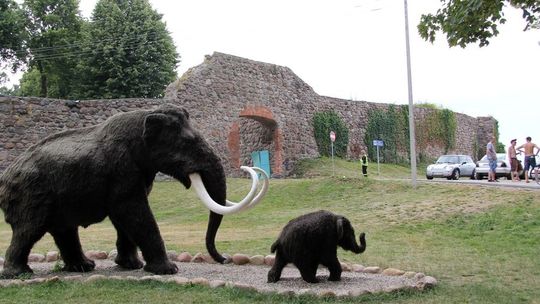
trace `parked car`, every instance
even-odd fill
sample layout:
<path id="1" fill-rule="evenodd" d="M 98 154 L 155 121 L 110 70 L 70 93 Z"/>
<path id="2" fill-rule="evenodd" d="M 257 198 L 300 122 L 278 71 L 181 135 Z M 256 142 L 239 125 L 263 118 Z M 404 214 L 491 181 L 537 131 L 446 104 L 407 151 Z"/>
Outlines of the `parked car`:
<path id="1" fill-rule="evenodd" d="M 511 173 L 510 163 L 506 153 L 497 153 L 497 159 L 496 178 L 500 177 L 504 177 L 509 180 L 512 180 Z M 489 168 L 489 162 L 486 155 L 479 160 L 477 166 L 475 173 L 475 179 L 480 180 L 488 176 Z M 522 172 L 519 172 L 520 177 L 522 174 Z"/>
<path id="2" fill-rule="evenodd" d="M 469 177 L 474 178 L 475 175 L 476 165 L 471 156 L 465 155 L 441 155 L 435 164 L 428 165 L 426 172 L 426 178 L 430 180 L 436 177 L 445 177 L 450 180 L 451 179 L 458 180 L 461 176 L 465 176 Z"/>

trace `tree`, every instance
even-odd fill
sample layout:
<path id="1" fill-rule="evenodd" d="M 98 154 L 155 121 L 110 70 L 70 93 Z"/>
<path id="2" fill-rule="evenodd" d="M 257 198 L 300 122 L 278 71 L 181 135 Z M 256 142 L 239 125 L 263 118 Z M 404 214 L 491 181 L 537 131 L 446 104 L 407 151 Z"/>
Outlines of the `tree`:
<path id="1" fill-rule="evenodd" d="M 465 1 L 451 0 L 441 0 L 443 7 L 437 10 L 436 14 L 422 14 L 418 29 L 419 33 L 422 38 L 433 43 L 437 32 L 441 31 L 446 34 L 446 38 L 450 47 L 457 46 L 465 47 L 469 44 L 478 42 L 480 47 L 487 46 L 491 38 L 499 35 L 498 26 L 507 22 L 502 11 L 506 3 L 510 4 L 511 6 L 522 10 L 526 25 L 524 30 L 528 30 L 532 28 L 538 28 L 540 25 L 540 1 L 536 0 L 493 0 L 489 1 L 481 0 L 469 0 Z"/>
<path id="2" fill-rule="evenodd" d="M 84 75 L 79 93 L 81 98 L 115 98 L 138 97 L 159 97 L 163 95 L 165 87 L 176 78 L 175 70 L 178 58 L 172 38 L 166 28 L 165 23 L 161 21 L 162 16 L 152 9 L 148 0 L 99 0 L 93 12 L 92 21 L 89 26 L 88 39 L 89 43 L 84 48 L 85 56 L 79 66 L 80 75 Z"/>
<path id="3" fill-rule="evenodd" d="M 27 46 L 29 55 L 28 59 L 29 71 L 36 69 L 39 73 L 39 96 L 64 98 L 69 96 L 76 78 L 74 72 L 79 52 L 77 44 L 80 40 L 80 32 L 83 21 L 78 9 L 78 0 L 25 0 L 23 5 L 28 21 L 27 29 L 28 33 Z M 55 79 L 61 84 L 53 95 L 48 91 L 50 79 Z"/>
<path id="4" fill-rule="evenodd" d="M 21 64 L 24 63 L 25 53 L 23 50 L 25 38 L 25 17 L 23 11 L 14 0 L 0 0 L 0 69 L 9 68 L 14 72 L 19 69 Z M 0 83 L 2 83 L 8 76 L 2 71 L 0 74 Z"/>

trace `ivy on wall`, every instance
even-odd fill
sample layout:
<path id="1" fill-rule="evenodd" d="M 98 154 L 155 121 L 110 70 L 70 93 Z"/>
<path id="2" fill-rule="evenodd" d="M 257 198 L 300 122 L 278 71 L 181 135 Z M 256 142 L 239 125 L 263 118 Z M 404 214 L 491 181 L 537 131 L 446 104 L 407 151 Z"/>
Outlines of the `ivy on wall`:
<path id="1" fill-rule="evenodd" d="M 367 124 L 364 142 L 368 149 L 368 156 L 372 159 L 376 159 L 377 155 L 376 149 L 373 145 L 373 140 L 384 140 L 384 146 L 379 149 L 379 157 L 381 162 L 398 163 L 403 163 L 408 159 L 409 143 L 408 110 L 408 106 L 400 106 L 390 105 L 387 110 L 375 109 L 370 110 L 368 115 L 369 119 Z"/>
<path id="2" fill-rule="evenodd" d="M 457 123 L 455 113 L 447 109 L 432 109 L 432 111 L 427 112 L 424 118 L 416 123 L 416 129 L 417 145 L 421 151 L 431 145 L 435 144 L 444 147 L 444 153 L 448 153 L 450 150 L 455 148 L 455 136 L 457 128 Z"/>
<path id="3" fill-rule="evenodd" d="M 314 114 L 313 119 L 314 135 L 320 156 L 331 156 L 331 143 L 329 135 L 331 130 L 336 133 L 336 138 L 334 144 L 334 155 L 343 158 L 347 156 L 347 148 L 349 140 L 349 130 L 337 113 L 333 111 L 327 111 L 323 112 L 318 112 Z"/>
<path id="4" fill-rule="evenodd" d="M 376 150 L 373 146 L 373 140 L 384 140 L 384 146 L 380 150 L 380 162 L 401 163 L 408 162 L 410 158 L 408 114 L 408 106 L 404 105 L 400 106 L 390 105 L 387 110 L 378 109 L 374 109 L 369 112 L 369 118 L 366 130 L 364 141 L 369 150 L 369 157 L 373 159 L 376 158 Z M 444 147 L 445 153 L 455 148 L 457 124 L 455 113 L 447 109 L 442 109 L 430 104 L 423 104 L 419 106 L 432 110 L 426 112 L 425 116 L 416 121 L 416 143 L 420 160 L 422 160 L 423 151 L 430 145 L 438 145 Z"/>

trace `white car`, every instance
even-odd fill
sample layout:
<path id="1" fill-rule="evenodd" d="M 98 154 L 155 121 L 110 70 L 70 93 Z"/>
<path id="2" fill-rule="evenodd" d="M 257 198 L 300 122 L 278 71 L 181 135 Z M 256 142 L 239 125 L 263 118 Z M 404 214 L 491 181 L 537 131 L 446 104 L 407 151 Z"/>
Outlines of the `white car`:
<path id="1" fill-rule="evenodd" d="M 465 176 L 469 177 L 474 178 L 476 169 L 476 165 L 471 156 L 465 155 L 441 155 L 435 164 L 428 165 L 426 172 L 426 178 L 430 180 L 436 177 L 445 177 L 450 180 L 451 179 L 458 180 L 461 176 Z"/>
<path id="2" fill-rule="evenodd" d="M 506 153 L 497 153 L 497 158 L 496 177 L 504 177 L 509 180 L 511 180 L 511 172 L 510 163 Z M 487 155 L 484 155 L 480 161 L 478 161 L 477 167 L 475 173 L 475 179 L 480 180 L 487 176 L 489 171 L 489 163 L 487 159 Z M 522 172 L 519 172 L 520 177 L 522 174 Z"/>

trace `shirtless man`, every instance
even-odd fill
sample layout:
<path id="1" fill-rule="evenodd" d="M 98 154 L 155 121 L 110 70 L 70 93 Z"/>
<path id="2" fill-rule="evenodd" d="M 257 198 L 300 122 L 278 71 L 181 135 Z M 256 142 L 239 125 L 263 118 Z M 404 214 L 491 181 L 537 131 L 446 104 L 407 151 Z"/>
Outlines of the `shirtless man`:
<path id="1" fill-rule="evenodd" d="M 515 181 L 520 181 L 518 174 L 518 163 L 516 150 L 515 148 L 517 139 L 512 139 L 510 143 L 511 143 L 510 147 L 508 149 L 508 156 L 510 160 L 511 174 L 512 180 Z"/>
<path id="2" fill-rule="evenodd" d="M 531 138 L 530 136 L 526 138 L 526 143 L 518 147 L 517 146 L 517 151 L 522 152 L 524 152 L 525 156 L 524 161 L 524 167 L 525 177 L 526 183 L 529 183 L 529 170 L 530 168 L 534 168 L 536 167 L 536 163 L 535 156 L 540 152 L 540 148 L 535 144 L 531 142 Z M 534 153 L 534 152 L 534 148 L 536 148 L 538 152 Z"/>

